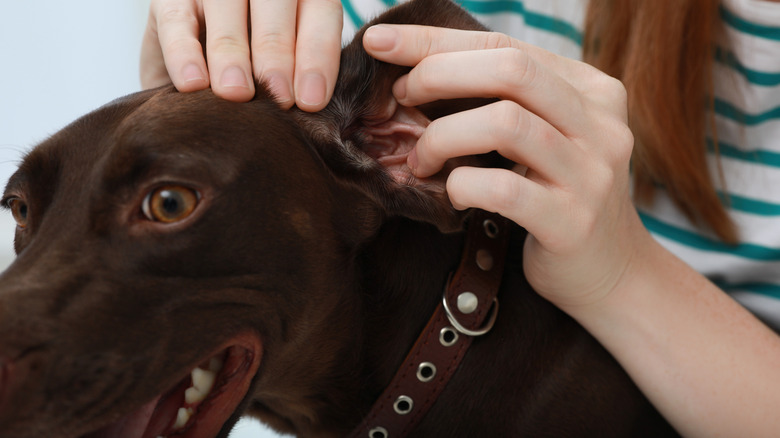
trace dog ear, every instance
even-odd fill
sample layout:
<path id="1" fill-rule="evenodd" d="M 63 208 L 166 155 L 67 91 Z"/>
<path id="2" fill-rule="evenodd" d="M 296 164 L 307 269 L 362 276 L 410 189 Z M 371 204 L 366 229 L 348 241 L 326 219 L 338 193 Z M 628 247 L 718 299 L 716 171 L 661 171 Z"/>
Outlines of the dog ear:
<path id="1" fill-rule="evenodd" d="M 427 125 L 435 118 L 486 103 L 485 99 L 437 102 L 418 108 L 402 107 L 392 98 L 391 87 L 398 78 L 408 72 L 409 68 L 380 62 L 368 55 L 363 48 L 362 40 L 365 29 L 377 23 L 414 24 L 475 30 L 486 29 L 460 7 L 448 0 L 414 0 L 391 9 L 361 29 L 350 44 L 343 49 L 339 75 L 332 100 L 324 110 L 313 114 L 294 110 L 295 117 L 307 133 L 318 152 L 336 178 L 346 182 L 364 192 L 385 215 L 405 217 L 434 224 L 444 232 L 461 229 L 463 214 L 452 207 L 445 191 L 446 178 L 453 166 L 464 164 L 486 166 L 499 165 L 497 155 L 471 157 L 450 163 L 438 174 L 426 179 L 415 179 L 406 165 L 406 157 Z"/>

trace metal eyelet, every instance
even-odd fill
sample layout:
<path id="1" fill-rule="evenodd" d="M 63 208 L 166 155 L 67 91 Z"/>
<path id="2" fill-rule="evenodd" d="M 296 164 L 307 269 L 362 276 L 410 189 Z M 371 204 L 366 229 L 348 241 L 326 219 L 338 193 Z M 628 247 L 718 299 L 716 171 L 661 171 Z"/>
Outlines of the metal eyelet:
<path id="1" fill-rule="evenodd" d="M 440 335 L 439 339 L 442 346 L 449 347 L 454 345 L 457 343 L 459 335 L 452 327 L 445 327 L 440 331 Z"/>
<path id="2" fill-rule="evenodd" d="M 500 230 L 498 226 L 494 221 L 490 219 L 483 220 L 483 227 L 486 235 L 491 238 L 495 238 L 499 235 Z"/>
<path id="3" fill-rule="evenodd" d="M 400 415 L 405 415 L 411 412 L 413 408 L 414 404 L 413 400 L 409 397 L 404 395 L 400 395 L 396 400 L 393 406 L 396 413 Z"/>
<path id="4" fill-rule="evenodd" d="M 370 438 L 388 438 L 389 435 L 387 430 L 385 428 L 381 427 L 375 427 L 369 431 L 368 436 Z"/>
<path id="5" fill-rule="evenodd" d="M 436 367 L 433 363 L 427 362 L 422 362 L 418 367 L 417 373 L 416 375 L 419 381 L 424 382 L 428 382 L 434 379 L 437 371 Z"/>

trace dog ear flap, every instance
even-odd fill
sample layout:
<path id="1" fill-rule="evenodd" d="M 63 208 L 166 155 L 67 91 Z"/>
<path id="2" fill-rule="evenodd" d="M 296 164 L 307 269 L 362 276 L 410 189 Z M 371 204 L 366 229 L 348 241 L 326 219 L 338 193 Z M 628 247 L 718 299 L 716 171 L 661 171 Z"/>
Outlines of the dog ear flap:
<path id="1" fill-rule="evenodd" d="M 308 134 L 317 151 L 336 178 L 364 192 L 384 215 L 405 217 L 434 224 L 444 232 L 461 229 L 464 214 L 453 209 L 445 191 L 446 178 L 451 167 L 430 178 L 416 179 L 406 165 L 406 158 L 427 125 L 434 118 L 484 104 L 486 100 L 467 100 L 465 105 L 455 105 L 451 102 L 438 102 L 419 108 L 411 108 L 398 105 L 392 96 L 391 87 L 399 77 L 408 72 L 409 68 L 380 62 L 368 55 L 363 48 L 362 39 L 365 29 L 377 23 L 414 24 L 477 30 L 485 30 L 481 25 L 460 7 L 448 0 L 415 0 L 391 9 L 360 30 L 350 44 L 343 49 L 339 75 L 333 97 L 325 109 L 317 113 L 306 113 L 295 109 L 294 116 Z M 495 163 L 480 163 L 487 166 Z"/>

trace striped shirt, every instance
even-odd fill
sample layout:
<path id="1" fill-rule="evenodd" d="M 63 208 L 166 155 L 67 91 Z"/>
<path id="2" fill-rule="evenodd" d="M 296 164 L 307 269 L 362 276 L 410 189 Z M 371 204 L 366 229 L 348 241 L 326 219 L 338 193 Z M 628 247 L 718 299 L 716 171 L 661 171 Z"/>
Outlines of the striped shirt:
<path id="1" fill-rule="evenodd" d="M 723 0 L 720 14 L 726 29 L 728 45 L 717 49 L 715 55 L 715 118 L 719 144 L 720 161 L 725 177 L 719 188 L 730 215 L 739 228 L 740 242 L 736 245 L 725 245 L 710 233 L 691 224 L 659 187 L 655 204 L 638 210 L 643 223 L 661 244 L 710 279 L 774 328 L 780 330 L 780 3 L 763 0 Z M 487 27 L 570 58 L 581 59 L 583 21 L 587 0 L 457 0 Z M 343 40 L 349 40 L 356 29 L 388 7 L 397 0 L 342 0 L 345 15 Z M 715 147 L 710 140 L 708 147 L 713 175 L 718 175 Z"/>

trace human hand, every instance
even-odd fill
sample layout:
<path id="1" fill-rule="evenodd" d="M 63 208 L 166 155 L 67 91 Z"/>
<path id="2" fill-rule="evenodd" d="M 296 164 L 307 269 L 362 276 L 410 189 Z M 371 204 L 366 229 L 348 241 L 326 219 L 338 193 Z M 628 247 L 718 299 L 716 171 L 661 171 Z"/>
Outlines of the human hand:
<path id="1" fill-rule="evenodd" d="M 151 88 L 173 82 L 178 90 L 185 92 L 203 89 L 210 85 L 216 94 L 228 100 L 248 101 L 255 95 L 253 76 L 265 79 L 282 106 L 288 108 L 295 104 L 305 111 L 315 111 L 324 108 L 332 95 L 338 70 L 341 44 L 342 11 L 340 0 L 232 0 L 227 2 L 212 0 L 152 0 L 147 28 L 143 40 L 141 59 L 141 83 L 144 88 Z M 204 41 L 208 60 L 204 56 L 202 41 Z"/>
<path id="2" fill-rule="evenodd" d="M 495 97 L 503 99 L 490 105 L 437 119 L 427 127 L 407 161 L 417 177 L 428 177 L 441 169 L 445 161 L 455 157 L 496 151 L 517 163 L 513 170 L 458 167 L 450 175 L 446 184 L 450 199 L 456 208 L 476 207 L 497 212 L 526 228 L 530 233 L 524 248 L 524 270 L 529 281 L 541 295 L 562 307 L 594 303 L 612 291 L 628 267 L 638 257 L 649 236 L 638 217 L 629 193 L 629 163 L 634 139 L 627 125 L 627 100 L 623 84 L 588 65 L 558 56 L 500 34 L 415 26 L 379 25 L 367 30 L 363 42 L 369 54 L 383 61 L 415 67 L 394 84 L 393 93 L 400 105 L 414 106 L 440 99 L 475 97 Z"/>

